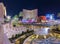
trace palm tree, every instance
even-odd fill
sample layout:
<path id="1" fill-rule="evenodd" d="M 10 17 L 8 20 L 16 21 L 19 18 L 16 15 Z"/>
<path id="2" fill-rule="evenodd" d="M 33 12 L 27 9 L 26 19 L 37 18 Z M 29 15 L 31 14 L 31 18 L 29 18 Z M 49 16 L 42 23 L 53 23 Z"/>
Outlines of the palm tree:
<path id="1" fill-rule="evenodd" d="M 23 16 L 23 12 L 20 12 L 19 15 L 19 17 Z"/>

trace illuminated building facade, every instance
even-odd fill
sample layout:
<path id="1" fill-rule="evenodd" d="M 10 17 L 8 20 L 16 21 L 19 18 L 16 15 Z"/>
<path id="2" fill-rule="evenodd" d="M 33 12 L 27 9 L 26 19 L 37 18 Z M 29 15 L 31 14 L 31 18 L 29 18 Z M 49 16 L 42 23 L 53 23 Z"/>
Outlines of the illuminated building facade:
<path id="1" fill-rule="evenodd" d="M 3 3 L 0 3 L 0 23 L 3 23 L 4 21 L 4 16 L 6 16 L 6 9 Z"/>
<path id="2" fill-rule="evenodd" d="M 58 13 L 56 17 L 58 18 L 56 19 L 60 19 L 60 13 Z"/>
<path id="3" fill-rule="evenodd" d="M 47 21 L 48 20 L 53 20 L 54 18 L 54 14 L 46 14 Z"/>
<path id="4" fill-rule="evenodd" d="M 47 21 L 46 16 L 39 16 L 37 20 L 37 22 L 39 22 L 46 21 L 46 19 Z"/>
<path id="5" fill-rule="evenodd" d="M 37 20 L 38 10 L 39 9 L 29 10 L 23 9 L 23 19 L 28 20 L 29 20 L 32 21 L 30 20 L 36 21 Z"/>

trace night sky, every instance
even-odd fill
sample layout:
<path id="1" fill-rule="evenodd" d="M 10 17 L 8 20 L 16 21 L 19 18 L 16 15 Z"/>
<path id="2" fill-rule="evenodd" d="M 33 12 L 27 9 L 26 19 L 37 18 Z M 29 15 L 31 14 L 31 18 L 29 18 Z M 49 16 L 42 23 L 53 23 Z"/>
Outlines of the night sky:
<path id="1" fill-rule="evenodd" d="M 47 13 L 54 13 L 55 15 L 60 12 L 60 1 L 58 0 L 0 0 L 0 2 L 3 2 L 7 9 L 7 14 L 13 16 L 16 14 L 17 14 L 21 11 L 23 10 L 21 9 L 36 9 L 37 7 L 38 11 L 38 15 L 45 15 Z"/>

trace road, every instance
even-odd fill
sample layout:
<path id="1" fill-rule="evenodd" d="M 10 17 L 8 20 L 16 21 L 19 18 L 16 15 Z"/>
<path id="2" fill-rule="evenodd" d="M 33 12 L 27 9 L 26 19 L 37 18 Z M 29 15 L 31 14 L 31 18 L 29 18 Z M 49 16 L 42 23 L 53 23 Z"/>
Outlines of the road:
<path id="1" fill-rule="evenodd" d="M 31 38 L 33 35 L 29 36 L 23 43 L 24 44 L 30 44 L 33 39 L 34 38 Z"/>

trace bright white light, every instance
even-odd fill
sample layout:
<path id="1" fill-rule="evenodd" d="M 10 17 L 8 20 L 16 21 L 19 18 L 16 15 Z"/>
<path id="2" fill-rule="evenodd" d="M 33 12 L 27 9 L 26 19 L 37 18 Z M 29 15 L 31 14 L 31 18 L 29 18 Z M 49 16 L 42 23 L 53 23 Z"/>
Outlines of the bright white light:
<path id="1" fill-rule="evenodd" d="M 44 28 L 46 33 L 47 32 L 49 31 L 47 30 L 51 28 Z"/>
<path id="2" fill-rule="evenodd" d="M 7 19 L 11 19 L 11 16 L 7 16 Z"/>
<path id="3" fill-rule="evenodd" d="M 53 19 L 53 17 L 54 16 L 50 15 L 50 19 Z"/>

